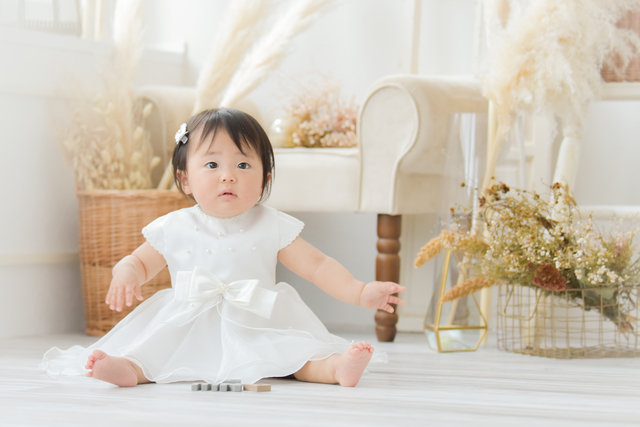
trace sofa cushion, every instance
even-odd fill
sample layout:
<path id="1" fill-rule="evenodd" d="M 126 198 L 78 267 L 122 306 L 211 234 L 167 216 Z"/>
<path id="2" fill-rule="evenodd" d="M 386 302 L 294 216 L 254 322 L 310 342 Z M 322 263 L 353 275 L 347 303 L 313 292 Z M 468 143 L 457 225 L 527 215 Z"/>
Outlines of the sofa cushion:
<path id="1" fill-rule="evenodd" d="M 273 183 L 271 195 L 264 204 L 286 212 L 354 212 L 358 210 L 360 190 L 360 165 L 358 148 L 315 148 L 297 147 L 295 148 L 275 148 L 275 178 Z"/>

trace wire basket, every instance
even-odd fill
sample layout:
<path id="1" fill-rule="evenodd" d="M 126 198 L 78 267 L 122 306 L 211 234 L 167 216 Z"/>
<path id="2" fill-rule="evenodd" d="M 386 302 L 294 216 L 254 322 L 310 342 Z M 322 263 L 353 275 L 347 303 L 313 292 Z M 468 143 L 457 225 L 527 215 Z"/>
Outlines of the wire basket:
<path id="1" fill-rule="evenodd" d="M 77 193 L 79 204 L 80 248 L 80 258 L 86 322 L 86 334 L 94 336 L 103 336 L 136 307 L 138 302 L 134 297 L 133 307 L 124 307 L 122 312 L 111 311 L 105 303 L 106 294 L 111 281 L 113 266 L 124 257 L 130 254 L 146 240 L 140 230 L 155 219 L 172 211 L 194 205 L 178 191 L 150 190 L 82 190 Z M 142 287 L 142 294 L 145 300 L 159 290 L 171 287 L 171 279 L 166 266 L 158 275 Z"/>
<path id="2" fill-rule="evenodd" d="M 619 70 L 623 63 L 619 57 L 614 57 L 613 60 L 615 67 L 603 66 L 601 73 L 602 77 L 605 82 L 620 82 L 624 81 L 631 82 L 636 82 L 640 81 L 640 55 L 635 55 L 630 61 L 628 65 L 624 70 Z M 617 24 L 618 28 L 630 29 L 640 35 L 640 13 L 632 12 L 627 12 Z"/>
<path id="3" fill-rule="evenodd" d="M 599 288 L 568 290 L 557 292 L 545 291 L 539 288 L 516 285 L 502 285 L 499 290 L 498 307 L 498 347 L 503 350 L 524 354 L 565 359 L 577 358 L 633 357 L 640 356 L 640 343 L 638 337 L 639 316 L 638 301 L 638 287 L 618 288 Z"/>

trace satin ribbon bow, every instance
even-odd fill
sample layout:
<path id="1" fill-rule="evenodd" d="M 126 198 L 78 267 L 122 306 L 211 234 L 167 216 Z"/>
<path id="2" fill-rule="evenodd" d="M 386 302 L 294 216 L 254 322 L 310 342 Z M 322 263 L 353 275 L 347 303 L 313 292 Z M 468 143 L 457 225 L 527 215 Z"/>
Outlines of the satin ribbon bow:
<path id="1" fill-rule="evenodd" d="M 228 284 L 219 279 L 216 275 L 204 269 L 197 267 L 192 271 L 181 271 L 177 273 L 175 288 L 174 300 L 180 302 L 205 302 L 213 300 L 217 300 L 215 304 L 219 304 L 223 299 L 235 306 L 269 319 L 275 303 L 277 292 L 258 287 L 259 280 L 238 280 Z"/>

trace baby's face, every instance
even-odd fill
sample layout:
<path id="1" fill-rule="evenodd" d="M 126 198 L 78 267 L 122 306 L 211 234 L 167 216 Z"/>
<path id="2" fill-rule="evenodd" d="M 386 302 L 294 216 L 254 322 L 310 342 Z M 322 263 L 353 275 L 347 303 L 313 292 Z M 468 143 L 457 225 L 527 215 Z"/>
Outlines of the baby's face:
<path id="1" fill-rule="evenodd" d="M 259 156 L 253 150 L 245 149 L 245 155 L 240 151 L 226 131 L 220 127 L 216 132 L 212 145 L 205 141 L 195 148 L 197 144 L 192 144 L 189 148 L 186 173 L 180 177 L 183 189 L 187 194 L 192 194 L 202 210 L 208 215 L 221 218 L 236 216 L 248 210 L 257 203 L 262 193 L 263 169 Z M 200 132 L 196 130 L 193 140 L 189 143 L 199 141 Z"/>

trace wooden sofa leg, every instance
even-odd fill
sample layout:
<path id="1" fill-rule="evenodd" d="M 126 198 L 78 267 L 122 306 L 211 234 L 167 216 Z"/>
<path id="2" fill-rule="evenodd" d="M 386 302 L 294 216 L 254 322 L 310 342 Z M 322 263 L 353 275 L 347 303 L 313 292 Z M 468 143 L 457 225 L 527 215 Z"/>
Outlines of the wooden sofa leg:
<path id="1" fill-rule="evenodd" d="M 400 249 L 400 245 L 399 238 L 401 234 L 401 215 L 394 215 L 378 214 L 377 229 L 378 239 L 377 246 L 378 254 L 376 260 L 376 281 L 388 281 L 399 283 L 400 269 L 400 258 L 398 254 Z M 398 319 L 397 313 L 389 313 L 380 309 L 375 313 L 376 331 L 377 338 L 381 342 L 393 342 L 396 334 L 396 326 Z M 397 307 L 393 305 L 394 309 Z"/>

